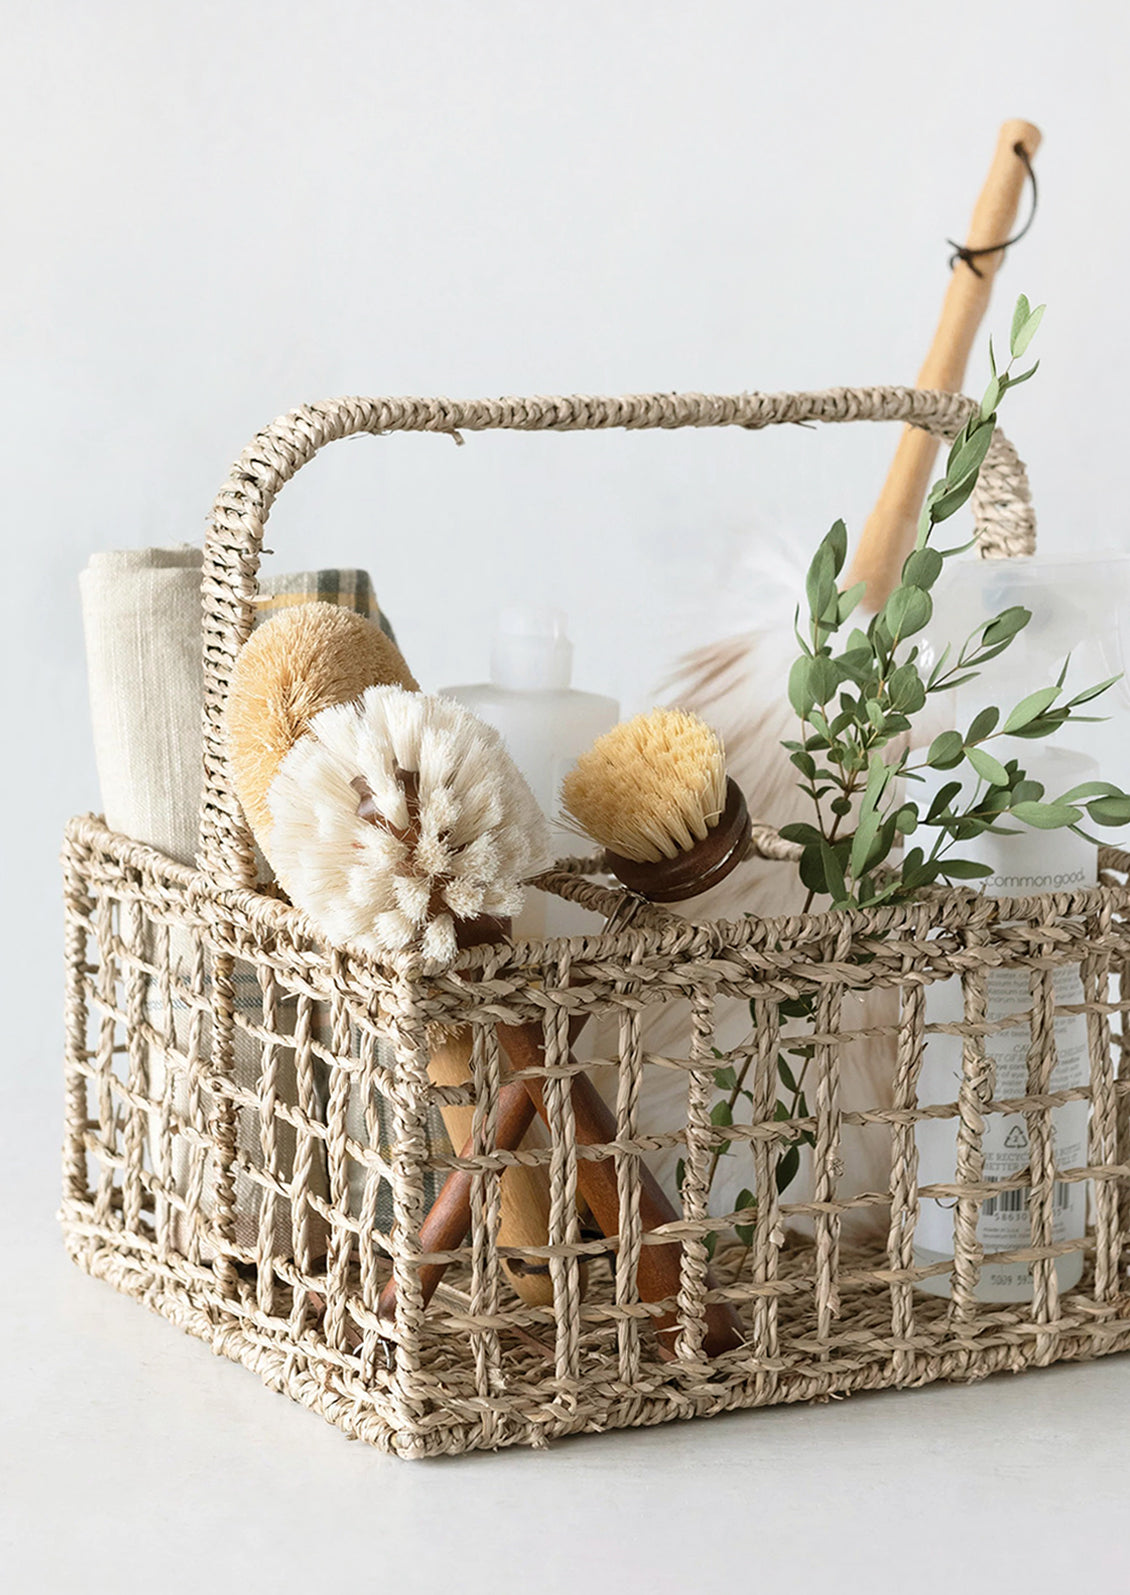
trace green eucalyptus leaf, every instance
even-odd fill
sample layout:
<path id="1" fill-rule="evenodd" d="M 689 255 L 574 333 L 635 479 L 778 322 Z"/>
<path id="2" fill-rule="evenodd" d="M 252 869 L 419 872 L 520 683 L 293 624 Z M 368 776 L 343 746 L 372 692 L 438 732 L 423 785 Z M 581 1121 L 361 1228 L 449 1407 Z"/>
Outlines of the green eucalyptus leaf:
<path id="1" fill-rule="evenodd" d="M 919 811 L 917 805 L 913 803 L 908 803 L 901 806 L 894 817 L 896 830 L 902 835 L 910 835 L 916 830 L 919 818 Z"/>
<path id="2" fill-rule="evenodd" d="M 932 768 L 943 770 L 956 767 L 961 761 L 964 753 L 964 742 L 960 733 L 955 730 L 948 730 L 939 734 L 930 745 L 927 756 L 927 764 Z"/>
<path id="3" fill-rule="evenodd" d="M 1018 376 L 1009 376 L 1002 380 L 1002 389 L 1011 389 L 1027 382 L 1035 375 L 1041 363 L 1037 360 L 1030 369 Z"/>
<path id="4" fill-rule="evenodd" d="M 991 706 L 983 709 L 975 716 L 970 726 L 965 740 L 967 745 L 977 743 L 983 740 L 991 734 L 998 723 L 1000 710 Z"/>
<path id="5" fill-rule="evenodd" d="M 959 780 L 943 784 L 938 790 L 931 803 L 926 817 L 928 822 L 932 821 L 940 817 L 949 807 L 953 800 L 962 791 L 962 784 Z"/>
<path id="6" fill-rule="evenodd" d="M 1008 786 L 1008 775 L 1002 764 L 984 749 L 966 746 L 965 756 L 978 775 L 992 784 Z"/>
<path id="7" fill-rule="evenodd" d="M 1130 824 L 1130 795 L 1123 794 L 1100 797 L 1086 804 L 1087 812 L 1092 821 L 1103 826 L 1116 827 Z"/>
<path id="8" fill-rule="evenodd" d="M 883 621 L 892 639 L 902 639 L 915 633 L 928 624 L 933 612 L 933 605 L 928 593 L 918 586 L 901 585 L 894 590 L 888 599 L 882 612 Z"/>
<path id="9" fill-rule="evenodd" d="M 1039 689 L 1024 699 L 1011 711 L 1002 727 L 1002 733 L 1012 733 L 1032 722 L 1054 703 L 1059 694 L 1059 688 L 1054 686 Z"/>
<path id="10" fill-rule="evenodd" d="M 978 541 L 978 533 L 965 542 L 939 551 L 944 561 L 964 553 L 975 546 Z"/>
<path id="11" fill-rule="evenodd" d="M 1061 795 L 1060 801 L 1071 803 L 1082 798 L 1105 797 L 1124 797 L 1122 790 L 1111 782 L 1096 780 L 1079 784 Z"/>
<path id="12" fill-rule="evenodd" d="M 1046 307 L 1041 305 L 1029 313 L 1023 323 L 1018 327 L 1014 317 L 1010 349 L 1014 358 L 1021 358 L 1027 350 L 1041 323 Z"/>
<path id="13" fill-rule="evenodd" d="M 1021 606 L 1012 606 L 986 624 L 982 630 L 981 637 L 984 646 L 993 647 L 1009 641 L 1025 627 L 1031 619 L 1031 612 Z"/>
<path id="14" fill-rule="evenodd" d="M 822 850 L 819 845 L 805 846 L 798 867 L 802 883 L 808 890 L 817 894 L 826 893 L 829 889 L 826 883 Z"/>
<path id="15" fill-rule="evenodd" d="M 902 581 L 904 585 L 910 585 L 926 590 L 932 587 L 943 569 L 943 556 L 930 546 L 911 552 L 904 565 L 902 572 Z"/>
<path id="16" fill-rule="evenodd" d="M 939 873 L 946 878 L 957 879 L 971 879 L 987 877 L 993 874 L 993 866 L 973 861 L 947 858 L 939 861 Z"/>
<path id="17" fill-rule="evenodd" d="M 931 520 L 936 524 L 946 520 L 965 504 L 976 487 L 978 476 L 977 471 L 972 471 L 961 480 L 950 487 L 939 497 L 931 507 Z"/>
<path id="18" fill-rule="evenodd" d="M 975 480 L 994 436 L 994 428 L 984 421 L 958 446 L 947 470 L 947 481 L 955 484 L 962 483 L 972 474 Z"/>
<path id="19" fill-rule="evenodd" d="M 1065 707 L 1071 709 L 1093 700 L 1108 690 L 1123 678 L 1120 673 L 1080 693 L 1069 700 Z"/>
<path id="20" fill-rule="evenodd" d="M 1016 301 L 1010 331 L 1010 352 L 1015 357 L 1018 353 L 1016 341 L 1032 314 L 1031 307 L 1026 295 L 1020 293 Z"/>
<path id="21" fill-rule="evenodd" d="M 866 591 L 866 582 L 860 582 L 839 594 L 837 606 L 837 624 L 842 625 L 854 611 L 862 599 Z"/>
<path id="22" fill-rule="evenodd" d="M 835 850 L 826 842 L 822 842 L 820 850 L 827 890 L 837 904 L 847 896 L 842 864 Z"/>
<path id="23" fill-rule="evenodd" d="M 783 1193 L 795 1177 L 799 1168 L 799 1148 L 793 1144 L 782 1156 L 775 1171 L 775 1181 L 778 1194 Z"/>
<path id="24" fill-rule="evenodd" d="M 1061 801 L 1050 803 L 1023 801 L 1012 805 L 1009 812 L 1028 826 L 1040 829 L 1053 829 L 1062 828 L 1076 823 L 1082 819 L 1082 810 Z"/>
<path id="25" fill-rule="evenodd" d="M 846 559 L 848 544 L 848 536 L 845 523 L 842 518 L 834 522 L 824 540 L 825 546 L 829 548 L 833 557 L 835 574 L 838 576 L 842 569 Z"/>
<path id="26" fill-rule="evenodd" d="M 810 656 L 801 655 L 794 662 L 790 670 L 787 689 L 789 701 L 795 712 L 803 719 L 808 715 L 816 703 L 815 691 L 812 668 L 815 662 Z"/>
<path id="27" fill-rule="evenodd" d="M 814 826 L 806 822 L 797 821 L 788 823 L 780 828 L 780 835 L 787 841 L 799 843 L 805 846 L 818 845 L 822 839 L 822 833 Z"/>
<path id="28" fill-rule="evenodd" d="M 892 673 L 888 682 L 888 689 L 891 705 L 900 712 L 914 714 L 924 706 L 926 699 L 926 688 L 915 664 L 908 662 L 897 667 Z"/>
<path id="29" fill-rule="evenodd" d="M 1011 797 L 1012 803 L 1027 801 L 1039 801 L 1044 798 L 1045 790 L 1043 783 L 1025 778 L 1017 781 L 1012 790 Z M 1070 801 L 1073 794 L 1067 794 L 1065 800 Z"/>

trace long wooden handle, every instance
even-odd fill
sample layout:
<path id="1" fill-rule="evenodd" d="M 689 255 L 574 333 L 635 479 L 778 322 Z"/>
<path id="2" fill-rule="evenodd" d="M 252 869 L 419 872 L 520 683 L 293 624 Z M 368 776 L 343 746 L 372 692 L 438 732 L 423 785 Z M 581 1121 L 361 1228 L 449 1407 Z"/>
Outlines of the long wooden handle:
<path id="1" fill-rule="evenodd" d="M 608 1236 L 618 1233 L 620 1226 L 620 1203 L 616 1168 L 613 1159 L 577 1160 L 577 1185 L 599 1228 Z M 573 1073 L 570 1091 L 577 1144 L 591 1146 L 613 1144 L 617 1138 L 617 1119 L 584 1072 Z M 642 1302 L 660 1302 L 676 1297 L 680 1287 L 682 1245 L 678 1242 L 641 1246 L 636 1285 Z M 730 1303 L 714 1302 L 706 1305 L 703 1350 L 710 1357 L 739 1346 L 744 1339 L 739 1318 Z M 544 1068 L 545 1058 L 541 1026 L 500 1026 L 498 1036 L 515 1071 Z M 639 1209 L 643 1230 L 649 1231 L 679 1220 L 679 1216 L 651 1171 L 641 1162 L 639 1169 Z M 679 1327 L 676 1314 L 668 1310 L 654 1320 L 661 1351 L 671 1356 Z M 523 1081 L 541 1117 L 549 1123 L 542 1083 L 534 1076 Z M 707 1287 L 717 1289 L 716 1280 L 708 1274 Z"/>
<path id="2" fill-rule="evenodd" d="M 420 1243 L 425 1252 L 451 1250 L 461 1245 L 471 1225 L 471 1175 L 463 1170 L 452 1170 L 420 1229 Z M 495 1143 L 498 1149 L 513 1150 L 521 1143 L 536 1112 L 549 1122 L 541 1081 L 531 1077 L 502 1087 Z M 604 1235 L 618 1234 L 620 1223 L 618 1180 L 613 1160 L 578 1159 L 576 1183 Z M 642 1246 L 637 1269 L 637 1287 L 641 1301 L 654 1302 L 675 1298 L 680 1288 L 682 1245 L 675 1242 Z M 585 1074 L 574 1073 L 570 1093 L 578 1145 L 606 1145 L 616 1141 L 616 1118 Z M 515 1070 L 544 1068 L 544 1045 L 540 1025 L 499 1027 L 498 1036 Z M 735 1310 L 727 1303 L 711 1303 L 706 1306 L 703 1351 L 710 1357 L 740 1345 L 744 1336 Z M 648 1167 L 640 1164 L 640 1216 L 644 1231 L 677 1221 L 679 1216 Z M 672 1356 L 678 1331 L 678 1317 L 668 1310 L 654 1320 L 662 1354 Z M 420 1279 L 426 1305 L 443 1276 L 447 1264 L 423 1264 Z M 390 1321 L 395 1311 L 396 1287 L 391 1280 L 381 1293 L 378 1315 Z M 708 1273 L 707 1288 L 716 1289 L 716 1280 Z M 469 1143 L 462 1155 L 472 1155 Z"/>
<path id="3" fill-rule="evenodd" d="M 903 562 L 913 546 L 919 513 L 928 490 L 939 442 L 919 427 L 906 427 L 875 508 L 865 526 L 850 569 L 849 583 L 867 582 L 866 605 L 873 610 L 880 608 L 898 581 Z M 965 260 L 955 262 L 931 348 L 917 377 L 917 387 L 958 392 L 963 383 L 969 355 L 989 301 L 994 277 L 1003 258 L 1003 251 L 979 257 L 976 273 Z M 1027 121 L 1010 120 L 1001 128 L 993 161 L 970 223 L 965 247 L 976 250 L 1001 242 L 1011 234 L 1027 175 L 1017 144 L 1031 161 L 1042 140 L 1039 130 Z"/>
<path id="4" fill-rule="evenodd" d="M 426 1252 L 450 1251 L 462 1245 L 472 1225 L 472 1175 L 457 1168 L 449 1174 L 420 1228 L 420 1248 Z M 502 1088 L 499 1098 L 495 1145 L 501 1150 L 515 1150 L 522 1144 L 537 1115 L 530 1095 L 521 1083 L 511 1082 Z M 447 1264 L 434 1263 L 421 1266 L 419 1273 L 424 1305 L 429 1302 L 446 1272 Z M 379 1298 L 378 1315 L 390 1323 L 395 1314 L 397 1292 L 395 1281 L 389 1280 Z M 515 1289 L 520 1289 L 523 1282 L 521 1271 L 514 1268 L 514 1260 L 506 1259 L 503 1264 Z M 541 1289 L 532 1305 L 547 1305 L 553 1302 L 552 1284 L 550 1280 L 548 1302 L 543 1301 Z M 507 1181 L 512 1174 L 529 1171 L 516 1167 L 507 1170 L 503 1177 L 502 1188 L 504 1194 Z M 474 1153 L 473 1141 L 469 1139 L 462 1147 L 461 1156 L 469 1158 Z M 546 1245 L 548 1238 L 548 1215 L 544 1238 L 535 1242 L 525 1238 L 520 1244 Z M 533 1275 L 541 1287 L 548 1278 L 548 1272 Z M 539 1259 L 537 1264 L 544 1269 L 544 1259 Z M 522 1290 L 523 1299 L 530 1301 L 530 1297 Z M 502 1214 L 505 1220 L 505 1194 Z M 502 1240 L 502 1222 L 498 1239 Z"/>
<path id="5" fill-rule="evenodd" d="M 501 1180 L 498 1243 L 508 1248 L 543 1247 L 548 1243 L 550 1199 L 548 1176 L 545 1168 L 516 1165 L 505 1170 Z M 446 1086 L 464 1085 L 471 1077 L 471 1029 L 465 1026 L 443 1044 L 433 1049 L 429 1059 L 429 1073 L 434 1083 Z M 503 1258 L 501 1264 L 512 1287 L 529 1306 L 552 1306 L 553 1288 L 543 1258 Z M 466 1180 L 466 1224 L 457 1234 L 454 1227 L 462 1220 L 455 1209 L 437 1216 L 435 1230 L 426 1240 L 424 1250 L 446 1250 L 460 1245 L 470 1227 L 470 1175 Z M 452 1147 L 460 1148 L 470 1141 L 474 1106 L 444 1105 L 440 1108 Z M 497 1143 L 515 1151 L 532 1126 L 532 1108 L 516 1140 Z M 430 1296 L 444 1271 L 440 1267 L 426 1299 Z"/>

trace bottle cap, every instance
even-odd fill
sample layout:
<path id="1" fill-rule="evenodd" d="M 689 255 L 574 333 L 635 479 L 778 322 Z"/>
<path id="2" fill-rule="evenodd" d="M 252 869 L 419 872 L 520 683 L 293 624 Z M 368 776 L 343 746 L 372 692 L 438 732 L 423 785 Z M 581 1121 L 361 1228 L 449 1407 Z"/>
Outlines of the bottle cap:
<path id="1" fill-rule="evenodd" d="M 566 617 L 562 611 L 550 607 L 522 606 L 505 609 L 500 615 L 492 643 L 491 658 L 491 678 L 494 685 L 513 691 L 543 691 L 564 690 L 570 686 L 573 647 L 567 636 Z"/>

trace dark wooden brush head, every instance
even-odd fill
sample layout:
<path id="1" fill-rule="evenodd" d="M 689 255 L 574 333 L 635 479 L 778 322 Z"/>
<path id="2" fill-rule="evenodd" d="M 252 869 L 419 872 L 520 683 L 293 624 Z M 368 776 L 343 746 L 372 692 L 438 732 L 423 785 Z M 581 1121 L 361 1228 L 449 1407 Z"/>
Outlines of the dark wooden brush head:
<path id="1" fill-rule="evenodd" d="M 704 893 L 722 881 L 748 855 L 752 825 L 744 795 L 733 778 L 727 778 L 725 807 L 717 823 L 702 840 L 676 857 L 653 863 L 632 860 L 607 850 L 604 854 L 605 867 L 628 889 L 653 902 L 665 903 L 682 901 Z"/>

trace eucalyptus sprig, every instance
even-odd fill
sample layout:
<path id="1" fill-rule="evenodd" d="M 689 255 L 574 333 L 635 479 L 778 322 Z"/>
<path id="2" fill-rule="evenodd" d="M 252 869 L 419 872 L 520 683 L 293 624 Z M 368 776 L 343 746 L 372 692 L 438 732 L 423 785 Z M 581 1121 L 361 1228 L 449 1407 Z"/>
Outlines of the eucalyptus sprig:
<path id="1" fill-rule="evenodd" d="M 1065 699 L 1066 662 L 1055 684 L 1034 691 L 1005 713 L 989 706 L 975 715 L 966 730 L 944 730 L 925 750 L 909 751 L 915 719 L 935 696 L 976 680 L 986 665 L 1008 649 L 1031 620 L 1030 611 L 1015 605 L 980 625 L 963 641 L 928 659 L 914 641 L 934 617 L 931 591 L 949 558 L 972 546 L 935 547 L 933 535 L 972 495 L 990 446 L 1003 396 L 1036 374 L 1038 362 L 1017 375 L 1013 370 L 1033 340 L 1044 310 L 1020 296 L 1013 316 L 1007 364 L 1000 371 L 989 343 L 991 377 L 985 393 L 950 448 L 943 476 L 932 487 L 921 512 L 915 547 L 903 565 L 899 584 L 865 629 L 854 627 L 843 644 L 839 634 L 863 597 L 864 583 L 841 592 L 839 582 L 847 554 L 847 528 L 837 520 L 819 547 L 806 576 L 806 631 L 795 621 L 800 654 L 790 671 L 788 693 L 801 722 L 801 737 L 783 742 L 814 809 L 814 821 L 782 826 L 782 836 L 801 844 L 800 874 L 812 901 L 824 893 L 836 909 L 906 898 L 934 882 L 972 880 L 991 874 L 991 867 L 955 853 L 954 848 L 988 831 L 1011 834 L 1008 819 L 1033 828 L 1081 830 L 1085 818 L 1102 827 L 1130 824 L 1130 796 L 1109 782 L 1087 782 L 1051 799 L 1015 757 L 1002 760 L 986 745 L 999 737 L 1033 739 L 1051 736 L 1064 724 L 1095 718 L 1080 711 L 1114 684 L 1116 676 Z M 810 991 L 780 1004 L 781 1017 L 799 1028 L 783 1037 L 775 1066 L 782 1090 L 773 1117 L 788 1129 L 788 1145 L 776 1163 L 775 1186 L 782 1193 L 798 1171 L 801 1146 L 815 1142 L 803 1086 L 815 1051 L 816 995 Z M 738 1069 L 719 1053 L 712 1123 L 723 1130 L 734 1124 L 742 1099 L 754 1100 L 746 1084 L 754 1055 L 748 1048 Z M 749 1247 L 757 1197 L 745 1189 L 737 1197 L 736 1234 Z M 956 773 L 926 801 L 908 795 L 927 770 Z M 708 1185 L 733 1144 L 720 1137 L 710 1165 Z"/>
<path id="2" fill-rule="evenodd" d="M 1066 663 L 1056 684 L 1035 691 L 1005 714 L 993 706 L 978 713 L 966 731 L 944 731 L 920 757 L 908 752 L 909 732 L 930 697 L 976 679 L 984 665 L 1007 649 L 1032 617 L 1019 605 L 1005 610 L 931 664 L 912 641 L 934 615 L 931 592 L 946 559 L 967 549 L 970 543 L 939 549 L 931 541 L 936 528 L 964 505 L 974 490 L 996 427 L 998 407 L 1006 392 L 1033 377 L 1039 363 L 1016 375 L 1013 368 L 1029 347 L 1044 312 L 1021 295 L 1012 321 L 1009 362 L 999 372 L 990 342 L 991 382 L 950 449 L 944 474 L 932 487 L 921 512 L 915 548 L 904 563 L 899 583 L 865 630 L 855 627 L 841 649 L 838 634 L 863 597 L 864 583 L 841 593 L 838 582 L 847 554 L 847 528 L 838 520 L 822 542 L 807 573 L 807 633 L 795 626 L 801 652 L 790 671 L 788 693 L 801 722 L 801 738 L 783 742 L 815 811 L 814 821 L 783 826 L 781 835 L 802 845 L 800 873 L 812 899 L 826 893 L 837 908 L 904 898 L 938 880 L 968 880 L 991 874 L 991 867 L 953 853 L 954 846 L 988 831 L 1008 833 L 1007 818 L 1035 828 L 1079 827 L 1085 816 L 1100 826 L 1130 823 L 1130 797 L 1110 783 L 1089 782 L 1051 800 L 1014 757 L 1003 763 L 984 745 L 999 736 L 1048 737 L 1068 722 L 1094 718 L 1078 712 L 1117 681 L 1114 677 L 1063 701 Z M 924 769 L 973 773 L 972 789 L 960 776 L 944 784 L 927 804 L 908 797 L 905 783 L 921 782 Z M 922 843 L 905 844 L 921 832 Z"/>

